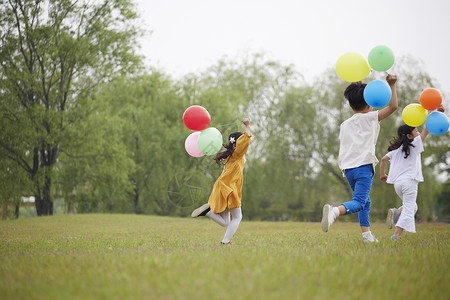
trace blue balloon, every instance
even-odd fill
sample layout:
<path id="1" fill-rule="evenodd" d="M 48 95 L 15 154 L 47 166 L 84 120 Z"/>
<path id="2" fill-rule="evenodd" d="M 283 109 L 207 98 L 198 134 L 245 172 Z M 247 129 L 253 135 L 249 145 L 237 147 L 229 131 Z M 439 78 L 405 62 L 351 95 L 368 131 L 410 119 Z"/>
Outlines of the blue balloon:
<path id="1" fill-rule="evenodd" d="M 447 116 L 444 113 L 436 111 L 429 114 L 426 120 L 425 124 L 428 131 L 432 134 L 438 136 L 436 135 L 441 135 L 447 132 L 449 128 L 449 120 Z"/>
<path id="2" fill-rule="evenodd" d="M 363 95 L 366 103 L 371 106 L 375 108 L 379 108 L 383 107 L 388 104 L 392 96 L 392 92 L 387 82 L 380 80 L 375 80 L 366 85 Z"/>

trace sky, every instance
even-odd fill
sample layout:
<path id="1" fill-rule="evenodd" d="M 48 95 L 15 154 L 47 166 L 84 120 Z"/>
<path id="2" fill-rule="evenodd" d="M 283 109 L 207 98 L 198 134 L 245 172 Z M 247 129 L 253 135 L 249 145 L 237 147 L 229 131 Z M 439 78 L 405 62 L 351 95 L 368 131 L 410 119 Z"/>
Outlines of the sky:
<path id="1" fill-rule="evenodd" d="M 293 64 L 300 73 L 311 79 L 325 71 L 329 66 L 334 66 L 339 56 L 348 51 L 355 51 L 367 56 L 371 49 L 378 45 L 386 45 L 393 51 L 395 56 L 410 55 L 423 62 L 425 71 L 434 79 L 444 96 L 450 94 L 450 0 L 381 0 L 377 1 L 361 0 L 226 0 L 135 0 L 142 21 L 142 27 L 150 33 L 140 40 L 141 47 L 140 53 L 145 56 L 147 65 L 155 66 L 176 77 L 201 71 L 215 64 L 222 58 L 237 59 L 253 53 L 265 53 L 267 57 L 285 64 Z"/>

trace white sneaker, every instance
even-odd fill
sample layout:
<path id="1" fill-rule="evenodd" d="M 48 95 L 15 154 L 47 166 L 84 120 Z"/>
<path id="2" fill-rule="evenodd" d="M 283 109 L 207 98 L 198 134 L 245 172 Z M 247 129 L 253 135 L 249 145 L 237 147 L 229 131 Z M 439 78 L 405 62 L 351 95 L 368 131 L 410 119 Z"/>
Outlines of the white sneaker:
<path id="1" fill-rule="evenodd" d="M 323 215 L 321 223 L 322 229 L 325 232 L 327 232 L 332 224 L 333 224 L 336 218 L 336 217 L 333 211 L 333 207 L 331 205 L 327 204 L 323 206 Z"/>
<path id="2" fill-rule="evenodd" d="M 192 212 L 191 217 L 196 218 L 194 217 L 203 216 L 210 210 L 210 207 L 208 203 L 207 203 L 196 209 Z"/>
<path id="3" fill-rule="evenodd" d="M 379 242 L 374 235 L 373 236 L 371 232 L 369 234 L 365 235 L 363 235 L 363 242 L 368 243 L 375 243 L 373 242 L 377 243 Z"/>
<path id="4" fill-rule="evenodd" d="M 398 211 L 396 208 L 392 208 L 388 210 L 388 212 L 386 220 L 386 224 L 388 228 L 389 229 L 390 229 L 397 223 L 398 217 Z"/>

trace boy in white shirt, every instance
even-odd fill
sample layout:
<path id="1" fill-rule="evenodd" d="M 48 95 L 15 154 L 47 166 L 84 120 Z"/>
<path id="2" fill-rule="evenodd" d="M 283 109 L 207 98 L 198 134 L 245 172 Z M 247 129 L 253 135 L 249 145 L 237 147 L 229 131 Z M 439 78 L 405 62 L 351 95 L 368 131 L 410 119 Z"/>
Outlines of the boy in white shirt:
<path id="1" fill-rule="evenodd" d="M 366 84 L 359 82 L 350 84 L 345 91 L 344 94 L 354 112 L 353 116 L 343 122 L 340 127 L 340 144 L 338 162 L 340 168 L 353 191 L 353 196 L 352 200 L 335 207 L 328 204 L 324 205 L 321 225 L 324 232 L 328 231 L 331 225 L 336 219 L 340 215 L 350 214 L 358 212 L 358 216 L 362 232 L 363 242 L 379 242 L 372 234 L 370 230 L 369 214 L 371 205 L 369 194 L 371 189 L 374 173 L 375 166 L 378 162 L 375 153 L 375 149 L 380 127 L 379 122 L 393 113 L 398 108 L 396 86 L 397 76 L 393 75 L 387 75 L 386 80 L 391 88 L 392 94 L 391 98 L 387 106 L 378 111 L 372 111 L 373 107 L 369 106 L 365 101 L 363 95 Z"/>

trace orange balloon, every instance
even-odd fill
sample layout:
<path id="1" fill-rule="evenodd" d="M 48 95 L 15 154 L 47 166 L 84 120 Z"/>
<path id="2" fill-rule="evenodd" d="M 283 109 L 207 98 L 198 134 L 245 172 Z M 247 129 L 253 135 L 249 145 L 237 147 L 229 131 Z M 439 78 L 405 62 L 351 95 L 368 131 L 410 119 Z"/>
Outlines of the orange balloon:
<path id="1" fill-rule="evenodd" d="M 442 101 L 442 95 L 440 91 L 434 88 L 427 88 L 421 93 L 420 98 L 420 102 L 422 106 L 426 109 L 431 111 L 436 109 L 441 105 Z"/>

